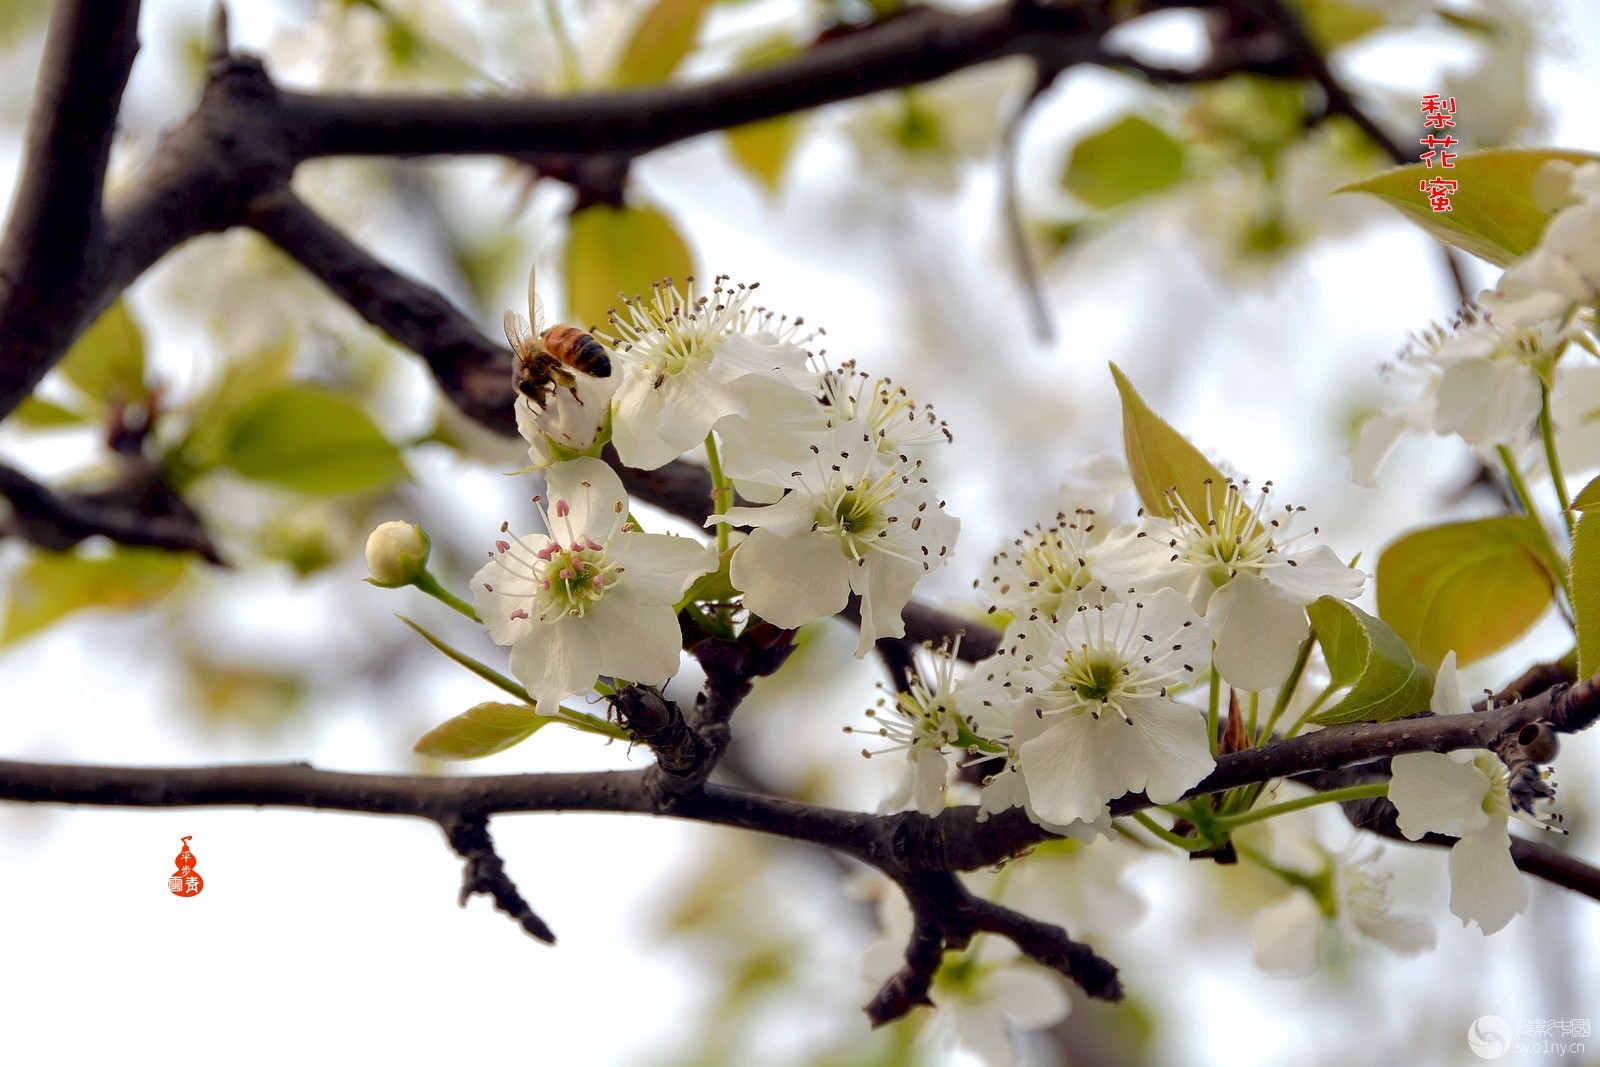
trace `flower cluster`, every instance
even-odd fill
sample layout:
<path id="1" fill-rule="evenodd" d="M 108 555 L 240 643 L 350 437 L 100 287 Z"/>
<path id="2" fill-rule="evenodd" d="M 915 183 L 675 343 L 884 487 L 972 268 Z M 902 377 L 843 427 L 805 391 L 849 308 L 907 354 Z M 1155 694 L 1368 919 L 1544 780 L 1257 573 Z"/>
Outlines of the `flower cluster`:
<path id="1" fill-rule="evenodd" d="M 1535 197 L 1551 217 L 1537 246 L 1508 265 L 1498 282 L 1445 327 L 1433 327 L 1416 336 L 1389 370 L 1394 377 L 1416 381 L 1422 389 L 1414 399 L 1367 421 L 1350 456 L 1356 483 L 1373 485 L 1378 469 L 1406 430 L 1458 435 L 1482 455 L 1492 454 L 1499 446 L 1517 450 L 1532 438 L 1542 417 L 1548 421 L 1558 365 L 1574 344 L 1598 352 L 1590 309 L 1600 298 L 1600 163 L 1573 164 L 1559 159 L 1545 163 L 1534 184 Z"/>
<path id="2" fill-rule="evenodd" d="M 555 329 L 541 336 L 514 312 L 506 317 L 526 376 L 539 384 L 518 396 L 516 417 L 534 468 L 544 470 L 549 493 L 539 509 L 547 532 L 498 541 L 491 560 L 474 579 L 475 608 L 495 641 L 511 647 L 511 670 L 538 704 L 553 708 L 606 678 L 658 682 L 677 672 L 681 642 L 676 607 L 699 576 L 724 567 L 747 615 L 790 629 L 839 612 L 857 595 L 861 611 L 860 656 L 879 638 L 903 635 L 902 611 L 924 574 L 949 562 L 959 525 L 933 491 L 914 453 L 950 439 L 945 426 L 891 383 L 858 372 L 852 364 L 832 370 L 802 348 L 801 324 L 750 305 L 756 288 L 718 277 L 706 292 L 662 282 L 647 296 L 626 301 L 598 337 L 609 346 L 608 370 L 563 356 Z M 706 523 L 717 528 L 715 548 L 690 539 L 646 534 L 634 527 L 619 477 L 597 457 L 608 442 L 626 467 L 651 471 L 691 453 L 709 463 L 718 509 Z M 734 506 L 735 490 L 758 506 Z M 735 542 L 734 527 L 750 531 Z"/>

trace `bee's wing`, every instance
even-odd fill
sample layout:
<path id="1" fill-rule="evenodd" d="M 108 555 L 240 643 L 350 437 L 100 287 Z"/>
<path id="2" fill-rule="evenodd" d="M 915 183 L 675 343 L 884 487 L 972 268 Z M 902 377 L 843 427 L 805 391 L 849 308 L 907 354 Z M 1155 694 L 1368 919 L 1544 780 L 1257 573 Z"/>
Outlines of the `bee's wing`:
<path id="1" fill-rule="evenodd" d="M 527 319 L 517 312 L 507 310 L 503 317 L 503 325 L 506 336 L 513 349 L 519 356 L 531 350 L 534 343 L 534 337 Z"/>
<path id="2" fill-rule="evenodd" d="M 533 325 L 533 332 L 537 334 L 542 333 L 544 324 L 543 308 L 536 291 L 536 263 L 530 269 L 528 284 L 528 306 Z"/>

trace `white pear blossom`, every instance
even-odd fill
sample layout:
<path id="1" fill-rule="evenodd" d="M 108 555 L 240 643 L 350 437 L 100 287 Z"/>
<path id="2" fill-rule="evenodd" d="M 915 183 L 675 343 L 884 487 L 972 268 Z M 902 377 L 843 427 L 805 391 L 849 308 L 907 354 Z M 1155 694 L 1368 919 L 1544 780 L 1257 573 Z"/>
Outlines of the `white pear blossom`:
<path id="1" fill-rule="evenodd" d="M 1085 605 L 1062 621 L 1036 617 L 1013 629 L 1003 656 L 1010 666 L 1004 686 L 1015 698 L 1014 719 L 1017 762 L 1031 809 L 1049 823 L 1060 825 L 1096 820 L 1106 813 L 1109 800 L 1143 789 L 1156 804 L 1173 802 L 1214 768 L 1202 712 L 1174 700 L 1168 688 L 1197 680 L 1207 666 L 1211 635 L 1183 596 L 1172 590 L 1159 590 L 1147 596 L 1111 605 Z"/>
<path id="2" fill-rule="evenodd" d="M 896 180 L 941 191 L 954 190 L 963 162 L 978 159 L 993 149 L 1007 113 L 1026 93 L 1030 71 L 1026 64 L 1007 59 L 954 74 L 922 86 L 879 94 L 854 102 L 846 123 L 864 163 Z"/>
<path id="3" fill-rule="evenodd" d="M 601 378 L 575 373 L 573 387 L 562 386 L 550 391 L 542 407 L 520 393 L 514 405 L 519 434 L 530 444 L 528 455 L 532 469 L 543 469 L 565 460 L 596 451 L 603 440 L 612 400 L 621 382 L 617 374 Z"/>
<path id="4" fill-rule="evenodd" d="M 862 752 L 867 757 L 903 750 L 908 760 L 901 784 L 879 807 L 881 814 L 905 810 L 908 806 L 931 817 L 943 811 L 949 767 L 946 751 L 972 733 L 960 712 L 959 681 L 955 671 L 959 649 L 959 637 L 953 647 L 937 649 L 932 655 L 931 688 L 922 671 L 915 672 L 909 683 L 909 690 L 879 700 L 878 705 L 865 713 L 877 724 L 869 731 L 892 742 L 891 748 Z M 869 732 L 846 727 L 846 732 Z"/>
<path id="5" fill-rule="evenodd" d="M 961 1047 L 992 1067 L 1012 1067 L 1021 1061 L 1014 1031 L 1040 1030 L 1055 1024 L 1069 1013 L 1071 1005 L 1060 979 L 1022 957 L 1012 942 L 996 936 L 980 935 L 968 950 L 947 954 L 928 992 L 934 1012 L 925 1034 L 951 1049 Z M 863 975 L 876 986 L 902 968 L 913 919 L 902 895 L 884 883 L 877 886 L 880 935 L 867 949 L 862 962 Z"/>
<path id="6" fill-rule="evenodd" d="M 678 671 L 681 641 L 674 605 L 696 578 L 717 566 L 715 550 L 688 538 L 638 533 L 627 520 L 628 502 L 617 474 L 598 459 L 582 458 L 552 466 L 547 474 L 548 506 L 541 508 L 549 533 L 498 541 L 489 561 L 472 580 L 476 610 L 496 644 L 511 646 L 510 668 L 539 706 L 553 710 L 563 699 L 587 692 L 601 674 L 632 680 L 659 681 Z"/>
<path id="7" fill-rule="evenodd" d="M 1496 320 L 1508 326 L 1531 326 L 1546 321 L 1567 322 L 1579 308 L 1595 304 L 1600 298 L 1600 163 L 1591 162 L 1579 166 L 1546 164 L 1540 175 L 1540 187 L 1545 199 L 1564 204 L 1547 225 L 1537 247 L 1508 266 L 1494 289 L 1479 298 Z"/>
<path id="8" fill-rule="evenodd" d="M 1321 941 L 1330 934 L 1347 945 L 1363 940 L 1375 941 L 1405 958 L 1432 949 L 1437 941 L 1431 921 L 1415 913 L 1395 913 L 1390 906 L 1391 875 L 1377 866 L 1383 849 L 1379 848 L 1360 854 L 1353 848 L 1336 857 L 1308 840 L 1320 859 L 1320 869 L 1312 873 L 1301 872 L 1294 879 L 1296 884 L 1284 898 L 1257 913 L 1252 929 L 1252 943 L 1256 965 L 1266 972 L 1288 976 L 1310 975 L 1318 966 Z"/>
<path id="9" fill-rule="evenodd" d="M 1528 906 L 1528 888 L 1510 855 L 1509 819 L 1516 814 L 1545 826 L 1550 816 L 1531 809 L 1553 795 L 1548 786 L 1527 798 L 1527 810 L 1520 811 L 1511 794 L 1511 772 L 1498 755 L 1485 749 L 1469 749 L 1446 754 L 1429 752 L 1400 754 L 1392 759 L 1389 798 L 1396 808 L 1400 832 L 1415 841 L 1432 832 L 1458 838 L 1450 853 L 1451 911 L 1465 923 L 1475 920 L 1486 935 L 1497 931 Z M 1471 708 L 1457 681 L 1454 651 L 1446 656 L 1438 672 L 1431 707 L 1436 714 L 1462 714 Z"/>
<path id="10" fill-rule="evenodd" d="M 870 426 L 851 421 L 832 428 L 824 445 L 813 445 L 810 461 L 789 473 L 787 494 L 779 502 L 763 507 L 736 507 L 706 520 L 755 527 L 734 553 L 730 575 L 750 611 L 781 627 L 792 628 L 842 610 L 852 591 L 861 597 L 861 623 L 857 657 L 864 656 L 878 638 L 904 635 L 901 613 L 921 576 L 949 561 L 960 522 L 946 513 L 920 473 L 920 462 L 887 462 L 876 448 Z"/>
<path id="11" fill-rule="evenodd" d="M 1451 886 L 1450 910 L 1465 922 L 1476 921 L 1485 934 L 1495 933 L 1527 907 L 1528 887 L 1510 856 L 1508 824 L 1512 812 L 1507 768 L 1497 755 L 1487 750 L 1466 750 L 1453 753 L 1409 753 L 1393 757 L 1389 798 L 1397 808 L 1399 829 L 1414 841 L 1431 832 L 1458 837 L 1449 859 Z"/>
<path id="12" fill-rule="evenodd" d="M 952 437 L 947 425 L 936 417 L 930 405 L 917 406 L 903 387 L 895 386 L 889 378 L 877 378 L 857 369 L 854 361 L 848 361 L 835 370 L 825 370 L 821 380 L 828 426 L 857 419 L 871 427 L 879 451 L 889 456 L 902 456 L 919 447 L 949 443 Z"/>
<path id="13" fill-rule="evenodd" d="M 1416 398 L 1365 422 L 1351 457 L 1353 479 L 1360 485 L 1374 485 L 1376 472 L 1406 430 L 1459 436 L 1480 453 L 1492 452 L 1497 445 L 1520 446 L 1533 435 L 1541 404 L 1541 379 L 1548 379 L 1573 332 L 1552 319 L 1525 325 L 1508 325 L 1469 306 L 1447 328 L 1435 327 L 1421 333 L 1388 369 L 1390 376 L 1415 380 L 1423 387 Z"/>
<path id="14" fill-rule="evenodd" d="M 691 278 L 687 297 L 669 282 L 658 283 L 649 297 L 629 300 L 611 320 L 611 332 L 605 336 L 614 349 L 614 363 L 622 378 L 615 397 L 614 442 L 622 462 L 637 469 L 654 470 L 702 443 L 717 421 L 734 414 L 760 423 L 767 413 L 762 405 L 776 394 L 750 387 L 762 380 L 774 380 L 812 394 L 816 378 L 801 347 L 758 328 L 765 320 L 744 310 L 756 287 L 730 283 L 719 276 L 708 294 L 697 295 Z"/>
<path id="15" fill-rule="evenodd" d="M 1005 610 L 1020 618 L 1035 614 L 1062 618 L 1084 604 L 1100 604 L 1118 600 L 1127 587 L 1127 575 L 1148 569 L 1159 557 L 1160 546 L 1131 525 L 1106 526 L 1091 509 L 1077 508 L 1072 514 L 1058 513 L 1054 526 L 1037 526 L 992 558 L 986 581 L 973 582 L 991 602 L 990 612 Z"/>
<path id="16" fill-rule="evenodd" d="M 1297 544 L 1320 531 L 1314 527 L 1306 534 L 1287 536 L 1290 526 L 1305 508 L 1286 505 L 1278 518 L 1266 511 L 1272 483 L 1266 483 L 1253 504 L 1247 503 L 1241 486 L 1229 480 L 1222 493 L 1206 492 L 1203 514 L 1198 514 L 1175 493 L 1172 521 L 1150 520 L 1150 537 L 1165 542 L 1171 552 L 1160 570 L 1146 576 L 1149 581 L 1173 585 L 1188 595 L 1196 611 L 1203 613 L 1216 644 L 1213 656 L 1216 669 L 1233 687 L 1260 692 L 1284 682 L 1310 629 L 1305 607 L 1325 595 L 1347 600 L 1361 594 L 1365 573 L 1346 566 L 1327 545 L 1304 549 Z"/>

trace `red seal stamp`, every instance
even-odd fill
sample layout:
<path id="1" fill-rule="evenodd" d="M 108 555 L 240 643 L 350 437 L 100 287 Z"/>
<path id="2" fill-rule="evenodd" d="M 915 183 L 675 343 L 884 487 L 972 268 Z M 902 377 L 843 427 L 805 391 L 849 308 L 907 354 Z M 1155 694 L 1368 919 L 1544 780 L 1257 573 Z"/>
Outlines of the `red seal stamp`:
<path id="1" fill-rule="evenodd" d="M 203 880 L 195 869 L 197 860 L 188 845 L 192 835 L 181 838 L 182 849 L 176 858 L 177 870 L 169 877 L 168 888 L 176 897 L 192 897 L 198 895 L 203 889 Z"/>

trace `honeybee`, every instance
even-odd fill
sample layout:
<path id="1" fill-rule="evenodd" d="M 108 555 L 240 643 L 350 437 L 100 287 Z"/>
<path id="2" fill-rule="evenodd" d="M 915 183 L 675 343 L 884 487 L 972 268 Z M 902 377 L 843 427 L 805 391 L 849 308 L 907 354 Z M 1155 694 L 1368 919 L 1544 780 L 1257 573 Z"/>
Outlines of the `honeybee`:
<path id="1" fill-rule="evenodd" d="M 506 311 L 503 320 L 504 330 L 515 355 L 513 377 L 517 390 L 542 408 L 558 386 L 568 388 L 577 400 L 577 381 L 574 371 L 596 378 L 608 377 L 612 370 L 606 348 L 589 333 L 571 325 L 559 324 L 547 329 L 543 327 L 542 305 L 536 294 L 534 269 L 529 271 L 528 304 L 533 323 L 514 311 Z"/>

